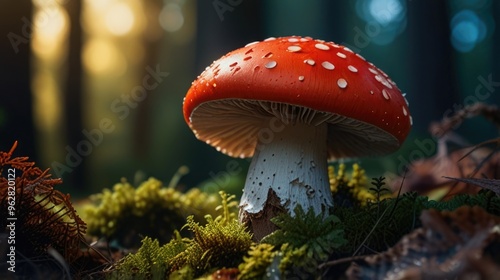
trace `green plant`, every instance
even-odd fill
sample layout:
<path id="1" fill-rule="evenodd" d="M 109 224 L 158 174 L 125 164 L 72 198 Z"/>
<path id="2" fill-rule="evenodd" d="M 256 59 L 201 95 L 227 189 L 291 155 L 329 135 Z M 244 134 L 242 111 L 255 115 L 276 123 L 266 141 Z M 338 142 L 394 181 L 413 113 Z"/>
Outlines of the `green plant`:
<path id="1" fill-rule="evenodd" d="M 135 279 L 163 279 L 167 277 L 178 279 L 189 279 L 200 276 L 216 268 L 229 267 L 236 267 L 242 261 L 244 256 L 252 244 L 251 237 L 246 228 L 237 221 L 234 209 L 238 205 L 231 199 L 235 197 L 220 191 L 221 204 L 217 209 L 222 213 L 214 219 L 211 215 L 205 215 L 206 225 L 201 225 L 195 221 L 193 216 L 189 216 L 185 226 L 192 234 L 194 238 L 181 238 L 177 232 L 175 238 L 165 245 L 160 247 L 159 242 L 148 237 L 142 240 L 142 245 L 136 253 L 129 255 L 116 265 L 108 278 L 117 279 L 131 275 Z"/>
<path id="2" fill-rule="evenodd" d="M 145 237 L 142 241 L 142 244 L 138 251 L 134 254 L 129 254 L 117 263 L 114 270 L 106 277 L 109 279 L 165 279 L 172 269 L 174 257 L 185 250 L 188 246 L 182 239 L 177 231 L 175 237 L 168 243 L 160 247 L 158 240 L 154 240 L 149 237 Z"/>
<path id="3" fill-rule="evenodd" d="M 193 233 L 194 237 L 188 242 L 188 246 L 185 251 L 176 256 L 177 269 L 187 265 L 194 269 L 196 277 L 214 268 L 223 267 L 237 267 L 252 244 L 252 236 L 243 225 L 237 221 L 236 214 L 230 210 L 237 207 L 236 201 L 231 201 L 235 196 L 229 196 L 221 190 L 220 194 L 222 199 L 221 207 L 216 208 L 223 213 L 214 219 L 209 215 L 205 216 L 207 224 L 203 226 L 194 221 L 193 216 L 188 217 L 186 227 Z"/>
<path id="4" fill-rule="evenodd" d="M 253 244 L 248 252 L 247 256 L 243 256 L 243 262 L 239 266 L 240 274 L 239 279 L 244 280 L 258 279 L 262 279 L 265 274 L 267 269 L 270 265 L 272 263 L 273 259 L 277 253 L 274 246 L 270 244 L 264 243 L 258 244 Z"/>
<path id="5" fill-rule="evenodd" d="M 208 213 L 213 213 L 216 206 L 220 201 L 217 195 L 204 193 L 195 188 L 183 193 L 177 190 L 172 186 L 164 187 L 161 181 L 151 177 L 135 188 L 124 179 L 119 183 L 114 185 L 113 190 L 105 189 L 101 193 L 91 196 L 93 204 L 83 207 L 84 218 L 88 224 L 88 231 L 90 235 L 116 240 L 121 244 L 128 247 L 138 247 L 142 235 L 158 239 L 163 243 L 168 242 L 176 229 L 180 228 L 186 221 L 187 216 L 192 215 L 198 220 L 202 220 L 203 216 Z"/>
<path id="6" fill-rule="evenodd" d="M 335 215 L 330 215 L 324 219 L 322 215 L 315 215 L 311 208 L 306 212 L 299 206 L 294 209 L 294 217 L 287 214 L 281 214 L 271 220 L 280 228 L 266 237 L 261 242 L 271 244 L 277 246 L 287 243 L 294 248 L 299 248 L 305 245 L 308 257 L 321 261 L 326 260 L 331 253 L 337 248 L 345 244 L 346 240 L 344 239 L 343 232 L 340 221 Z"/>
<path id="7" fill-rule="evenodd" d="M 54 277 L 61 277 L 70 273 L 68 265 L 72 263 L 81 256 L 81 249 L 84 245 L 84 236 L 86 229 L 86 224 L 78 215 L 71 202 L 68 194 L 64 194 L 54 188 L 57 185 L 62 183 L 61 179 L 52 177 L 48 169 L 43 171 L 35 166 L 35 162 L 28 161 L 29 157 L 13 157 L 13 153 L 17 146 L 17 142 L 15 142 L 9 152 L 0 152 L 0 211 L 2 215 L 0 222 L 0 228 L 4 237 L 0 237 L 0 243 L 6 249 L 12 250 L 15 255 L 18 266 L 16 270 L 20 277 L 24 275 L 28 276 L 32 273 L 34 268 L 39 271 L 55 273 Z M 55 261 L 54 255 L 62 256 L 62 260 Z M 37 266 L 32 263 L 31 259 L 38 259 Z M 8 236 L 15 238 L 7 240 Z"/>
<path id="8" fill-rule="evenodd" d="M 17 145 L 17 141 L 9 152 L 0 152 L 0 174 L 10 176 L 0 176 L 0 210 L 8 216 L 15 219 L 15 228 L 17 244 L 15 248 L 28 257 L 39 255 L 46 252 L 49 247 L 53 248 L 69 260 L 75 259 L 79 254 L 80 246 L 87 226 L 80 218 L 71 204 L 69 195 L 64 195 L 53 187 L 63 182 L 60 178 L 53 178 L 47 169 L 43 171 L 35 166 L 35 162 L 28 161 L 28 157 L 11 157 Z M 0 219 L 0 229 L 7 229 L 7 219 Z"/>
<path id="9" fill-rule="evenodd" d="M 340 206 L 342 207 L 363 206 L 367 205 L 367 203 L 376 199 L 375 195 L 368 190 L 366 179 L 365 170 L 356 163 L 352 165 L 352 171 L 349 176 L 347 173 L 345 164 L 339 164 L 336 172 L 335 170 L 335 166 L 329 166 L 328 168 L 330 188 L 334 198 L 334 203 L 335 207 Z"/>

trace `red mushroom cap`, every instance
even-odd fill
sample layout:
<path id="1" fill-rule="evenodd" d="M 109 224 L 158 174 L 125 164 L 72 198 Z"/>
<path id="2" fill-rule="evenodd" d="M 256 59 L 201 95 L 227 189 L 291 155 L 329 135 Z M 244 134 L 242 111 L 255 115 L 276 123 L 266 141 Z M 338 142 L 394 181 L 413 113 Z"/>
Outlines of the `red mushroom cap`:
<path id="1" fill-rule="evenodd" d="M 271 38 L 264 41 L 252 43 L 229 53 L 214 62 L 193 82 L 184 100 L 183 108 L 184 118 L 199 139 L 207 142 L 228 155 L 244 157 L 252 156 L 260 132 L 271 125 L 261 117 L 275 117 L 282 118 L 283 114 L 301 114 L 303 119 L 308 119 L 304 114 L 313 114 L 314 124 L 320 119 L 329 123 L 329 158 L 373 155 L 389 153 L 397 149 L 405 139 L 410 129 L 412 121 L 406 100 L 394 82 L 381 70 L 344 46 L 307 37 L 293 37 Z"/>

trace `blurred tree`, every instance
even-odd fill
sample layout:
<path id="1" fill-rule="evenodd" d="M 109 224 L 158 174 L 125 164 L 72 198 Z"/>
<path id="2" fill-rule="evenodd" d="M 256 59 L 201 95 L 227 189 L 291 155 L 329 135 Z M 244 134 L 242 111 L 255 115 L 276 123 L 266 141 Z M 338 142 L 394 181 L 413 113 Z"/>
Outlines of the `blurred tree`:
<path id="1" fill-rule="evenodd" d="M 498 23 L 500 23 L 500 1 L 492 1 L 493 15 L 493 20 L 496 24 L 496 29 L 493 33 L 493 41 L 492 54 L 493 67 L 492 80 L 498 83 L 500 82 L 500 30 L 498 30 Z M 493 101 L 490 103 L 496 104 L 500 106 L 500 86 L 496 86 L 494 93 L 491 97 Z"/>
<path id="2" fill-rule="evenodd" d="M 459 99 L 459 95 L 454 68 L 453 57 L 454 52 L 450 43 L 449 14 L 446 1 L 414 1 L 408 2 L 408 21 L 407 32 L 411 34 L 409 47 L 410 49 L 408 61 L 400 63 L 408 63 L 412 65 L 409 75 L 411 76 L 410 87 L 413 94 L 408 96 L 411 106 L 413 119 L 419 121 L 415 123 L 414 129 L 417 133 L 427 132 L 427 127 L 431 121 L 441 119 L 445 111 L 455 102 Z"/>
<path id="3" fill-rule="evenodd" d="M 72 0 L 65 3 L 64 7 L 68 13 L 70 29 L 69 34 L 69 39 L 68 54 L 66 64 L 67 73 L 65 78 L 64 93 L 64 120 L 67 143 L 70 147 L 76 148 L 79 142 L 82 141 L 83 117 L 82 78 L 82 66 L 81 55 L 82 45 L 81 14 L 82 5 L 81 0 Z M 65 176 L 65 184 L 79 188 L 85 187 L 84 173 L 86 165 L 84 159 L 81 165 L 75 168 Z"/>
<path id="4" fill-rule="evenodd" d="M 0 34 L 2 34 L 2 40 L 0 40 L 0 83 L 1 87 L 0 92 L 0 149 L 4 150 L 8 150 L 16 139 L 20 142 L 16 152 L 18 155 L 29 156 L 32 160 L 36 161 L 37 157 L 34 140 L 34 129 L 32 107 L 32 98 L 30 86 L 30 42 L 32 30 L 31 16 L 33 7 L 31 1 L 0 1 L 0 17 L 3 21 L 0 25 Z"/>
<path id="5" fill-rule="evenodd" d="M 140 77 L 147 75 L 146 67 L 151 67 L 154 69 L 159 60 L 159 53 L 163 51 L 161 48 L 163 33 L 158 23 L 159 15 L 163 5 L 163 0 L 148 0 L 143 2 L 145 12 L 147 15 L 145 28 L 149 32 L 143 32 L 144 36 L 142 38 L 145 51 L 146 50 L 142 69 L 138 75 Z M 137 112 L 136 121 L 134 127 L 133 138 L 133 156 L 139 159 L 144 159 L 150 151 L 151 135 L 152 137 L 151 126 L 152 122 L 151 118 L 152 104 L 152 98 L 146 98 L 141 103 L 141 105 L 137 107 Z"/>

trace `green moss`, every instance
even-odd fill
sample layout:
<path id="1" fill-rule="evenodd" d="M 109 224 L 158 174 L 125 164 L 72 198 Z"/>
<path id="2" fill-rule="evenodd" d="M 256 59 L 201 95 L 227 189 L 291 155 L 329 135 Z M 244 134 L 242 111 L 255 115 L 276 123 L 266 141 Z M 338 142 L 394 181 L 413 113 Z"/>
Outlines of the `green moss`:
<path id="1" fill-rule="evenodd" d="M 208 213 L 213 213 L 220 200 L 217 195 L 203 193 L 197 189 L 191 189 L 185 194 L 172 187 L 164 187 L 161 181 L 151 178 L 142 183 L 136 188 L 125 180 L 115 185 L 112 190 L 106 189 L 102 192 L 91 197 L 93 204 L 83 208 L 83 216 L 88 225 L 88 234 L 99 237 L 105 236 L 109 239 L 116 240 L 121 244 L 128 247 L 138 247 L 141 236 L 147 236 L 158 239 L 163 243 L 168 242 L 175 230 L 180 228 L 185 224 L 187 216 L 192 215 L 198 220 L 202 220 L 203 216 Z"/>
<path id="2" fill-rule="evenodd" d="M 174 257 L 187 248 L 186 244 L 180 237 L 177 233 L 176 237 L 164 246 L 160 246 L 158 241 L 147 237 L 142 240 L 142 245 L 135 254 L 129 254 L 124 258 L 115 266 L 115 270 L 106 278 L 111 279 L 165 279 L 172 268 Z"/>
<path id="3" fill-rule="evenodd" d="M 206 215 L 207 224 L 203 226 L 193 220 L 192 216 L 188 217 L 186 227 L 193 233 L 194 237 L 189 243 L 187 249 L 176 257 L 177 268 L 187 265 L 191 267 L 195 270 L 195 275 L 198 276 L 214 268 L 229 267 L 237 267 L 252 244 L 252 236 L 243 225 L 238 222 L 236 215 L 231 209 L 237 207 L 236 201 L 231 201 L 235 196 L 229 196 L 223 192 L 220 192 L 222 199 L 222 206 L 217 208 L 223 213 L 213 220 L 211 215 Z"/>
<path id="4" fill-rule="evenodd" d="M 258 279 L 262 279 L 265 274 L 268 267 L 269 267 L 277 253 L 274 246 L 270 244 L 264 243 L 252 245 L 249 251 L 248 250 L 248 255 L 243 258 L 243 262 L 239 265 L 240 275 L 239 279 L 244 280 Z"/>
<path id="5" fill-rule="evenodd" d="M 305 211 L 299 207 L 294 210 L 294 216 L 283 214 L 273 218 L 273 222 L 278 226 L 278 230 L 264 238 L 260 244 L 253 243 L 247 229 L 237 221 L 237 203 L 233 197 L 221 192 L 220 206 L 214 208 L 217 215 L 207 214 L 201 219 L 202 214 L 211 213 L 204 207 L 199 207 L 201 198 L 208 198 L 206 194 L 193 191 L 183 194 L 171 188 L 164 188 L 157 180 L 151 179 L 136 189 L 124 182 L 112 191 L 104 191 L 100 199 L 114 205 L 107 215 L 118 215 L 129 212 L 138 217 L 149 217 L 152 211 L 162 210 L 162 215 L 176 215 L 174 209 L 190 209 L 198 214 L 188 216 L 182 225 L 176 224 L 177 229 L 185 229 L 189 237 L 181 238 L 178 232 L 174 239 L 161 247 L 162 241 L 146 238 L 138 252 L 128 256 L 117 264 L 111 276 L 115 279 L 127 278 L 142 279 L 191 279 L 203 277 L 208 280 L 216 269 L 239 267 L 238 279 L 317 279 L 324 276 L 325 271 L 318 268 L 326 262 L 348 256 L 367 254 L 386 250 L 400 240 L 402 236 L 421 226 L 419 216 L 423 209 L 453 210 L 463 205 L 479 206 L 496 215 L 500 215 L 500 198 L 489 191 L 482 191 L 476 195 L 457 195 L 450 200 L 442 202 L 432 201 L 415 193 L 407 193 L 395 198 L 390 196 L 383 177 L 373 179 L 372 186 L 368 188 L 363 170 L 354 164 L 352 175 L 346 175 L 345 167 L 339 167 L 338 172 L 334 174 L 334 168 L 330 168 L 330 174 L 335 175 L 330 182 L 334 193 L 344 196 L 326 218 L 322 215 L 315 216 L 313 210 Z M 154 205 L 169 205 L 169 212 Z M 170 197 L 167 204 L 164 197 Z M 150 203 L 137 203 L 146 200 Z M 107 219 L 115 221 L 119 218 Z"/>
<path id="6" fill-rule="evenodd" d="M 238 279 L 242 280 L 261 279 L 315 279 L 320 277 L 319 272 L 317 269 L 318 261 L 308 255 L 308 249 L 306 245 L 296 248 L 287 243 L 280 246 L 275 246 L 266 243 L 254 244 L 243 261 L 239 266 L 240 274 Z"/>
<path id="7" fill-rule="evenodd" d="M 214 219 L 209 214 L 205 217 L 207 224 L 202 225 L 194 220 L 194 216 L 189 216 L 185 227 L 193 234 L 193 238 L 182 238 L 176 233 L 176 238 L 160 248 L 159 242 L 148 237 L 142 240 L 142 245 L 137 253 L 129 255 L 115 267 L 109 278 L 116 279 L 130 275 L 135 279 L 165 279 L 168 275 L 169 279 L 192 279 L 217 268 L 228 267 L 237 267 L 252 244 L 251 235 L 236 219 L 236 214 L 234 210 L 237 206 L 236 202 L 231 200 L 235 197 L 220 193 L 222 199 L 221 206 L 216 208 L 222 213 Z"/>
<path id="8" fill-rule="evenodd" d="M 376 194 L 370 192 L 365 173 L 365 170 L 355 163 L 352 166 L 352 171 L 348 174 L 345 164 L 339 164 L 337 169 L 333 166 L 328 166 L 330 188 L 334 198 L 334 207 L 341 206 L 345 206 L 349 207 L 356 206 L 366 206 L 370 201 L 374 201 L 377 199 Z M 390 197 L 390 193 L 384 193 L 381 198 L 386 198 Z"/>

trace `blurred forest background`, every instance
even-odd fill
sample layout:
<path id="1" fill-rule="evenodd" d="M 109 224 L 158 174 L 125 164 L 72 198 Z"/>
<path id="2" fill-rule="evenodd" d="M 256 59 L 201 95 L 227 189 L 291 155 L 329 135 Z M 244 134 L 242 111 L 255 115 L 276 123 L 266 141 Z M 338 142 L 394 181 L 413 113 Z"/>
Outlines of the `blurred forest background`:
<path id="1" fill-rule="evenodd" d="M 180 180 L 182 185 L 193 187 L 209 181 L 204 187 L 221 188 L 228 183 L 241 187 L 249 161 L 244 159 L 232 159 L 219 153 L 210 146 L 197 140 L 184 122 L 182 114 L 182 100 L 191 83 L 204 68 L 224 54 L 245 44 L 272 36 L 302 35 L 343 44 L 354 50 L 386 72 L 407 95 L 414 122 L 413 131 L 400 152 L 383 158 L 359 160 L 369 173 L 378 176 L 385 171 L 398 169 L 401 164 L 435 152 L 435 139 L 429 138 L 428 124 L 477 101 L 500 104 L 500 0 L 375 0 L 323 1 L 177 0 L 34 0 L 8 1 L 2 0 L 0 6 L 0 150 L 8 150 L 15 140 L 19 141 L 17 156 L 29 155 L 42 168 L 51 168 L 54 175 L 63 177 L 65 190 L 77 195 L 91 193 L 112 185 L 125 176 L 129 181 L 154 176 L 167 183 L 181 165 L 188 166 L 191 172 Z M 499 135 L 496 127 L 481 119 L 466 122 L 457 132 L 474 144 Z M 426 143 L 424 149 L 417 144 Z"/>

